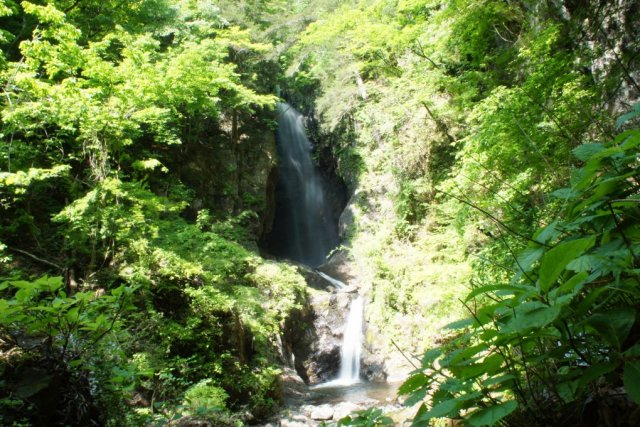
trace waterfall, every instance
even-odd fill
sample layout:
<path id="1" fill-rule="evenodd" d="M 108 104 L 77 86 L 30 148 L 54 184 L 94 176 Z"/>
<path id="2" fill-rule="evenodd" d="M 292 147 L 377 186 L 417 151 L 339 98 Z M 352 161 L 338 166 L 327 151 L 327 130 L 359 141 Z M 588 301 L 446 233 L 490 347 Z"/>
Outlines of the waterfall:
<path id="1" fill-rule="evenodd" d="M 342 289 L 345 288 L 345 284 L 341 281 L 334 278 L 322 272 L 323 271 L 316 270 L 316 273 L 333 285 L 338 289 Z"/>
<path id="2" fill-rule="evenodd" d="M 287 103 L 278 103 L 278 151 L 281 163 L 279 185 L 276 195 L 276 211 L 273 229 L 267 240 L 267 245 L 273 253 L 314 267 L 325 262 L 327 253 L 338 244 L 337 224 L 332 224 L 331 217 L 325 198 L 325 185 L 322 177 L 312 158 L 312 146 L 306 134 L 303 116 Z"/>
<path id="3" fill-rule="evenodd" d="M 273 227 L 265 242 L 270 253 L 281 256 L 315 267 L 325 263 L 327 254 L 339 243 L 337 217 L 332 218 L 331 209 L 325 199 L 327 184 L 312 158 L 312 146 L 306 134 L 303 116 L 287 103 L 278 103 L 278 120 L 277 143 L 280 162 L 279 168 L 280 174 L 276 194 L 276 209 Z M 336 379 L 320 386 L 355 384 L 360 381 L 360 361 L 362 352 L 363 332 L 364 300 L 360 295 L 351 301 L 348 315 L 345 320 L 341 349 L 341 362 L 339 375 Z M 319 275 L 339 289 L 345 288 L 345 284 L 317 270 Z"/>
<path id="4" fill-rule="evenodd" d="M 360 362 L 362 350 L 363 332 L 363 316 L 364 300 L 359 294 L 351 303 L 350 310 L 345 325 L 341 350 L 341 363 L 340 372 L 336 382 L 343 384 L 350 384 L 359 382 Z"/>

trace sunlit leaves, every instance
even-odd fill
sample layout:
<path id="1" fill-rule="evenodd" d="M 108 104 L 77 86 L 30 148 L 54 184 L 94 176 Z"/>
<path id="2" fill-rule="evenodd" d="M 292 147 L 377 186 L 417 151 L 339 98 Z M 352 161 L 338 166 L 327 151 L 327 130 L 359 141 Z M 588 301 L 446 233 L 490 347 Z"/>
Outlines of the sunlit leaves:
<path id="1" fill-rule="evenodd" d="M 133 289 L 124 287 L 114 289 L 110 294 L 100 295 L 90 291 L 79 292 L 69 297 L 63 288 L 62 278 L 44 276 L 34 281 L 6 281 L 0 289 L 4 298 L 0 300 L 0 332 L 12 334 L 26 334 L 39 340 L 40 351 L 46 352 L 62 363 L 89 357 L 90 347 L 95 345 L 109 333 L 117 333 L 119 328 L 116 324 L 119 316 L 129 309 L 129 299 Z M 24 349 L 32 352 L 35 349 Z"/>
<path id="2" fill-rule="evenodd" d="M 575 150 L 575 155 L 585 164 L 578 174 L 588 175 L 587 179 L 575 180 L 570 188 L 572 203 L 567 206 L 561 218 L 535 233 L 536 241 L 518 257 L 520 271 L 510 285 L 489 284 L 476 287 L 466 301 L 482 302 L 484 297 L 489 298 L 479 308 L 471 309 L 473 322 L 462 320 L 459 326 L 464 332 L 450 344 L 436 349 L 432 354 L 445 354 L 434 363 L 432 357 L 426 358 L 422 372 L 415 373 L 400 391 L 423 400 L 431 391 L 431 411 L 422 408 L 416 415 L 416 424 L 434 416 L 462 417 L 471 425 L 492 425 L 514 412 L 519 404 L 523 409 L 535 407 L 536 399 L 554 392 L 566 405 L 588 398 L 596 381 L 616 383 L 622 373 L 626 393 L 637 402 L 637 343 L 629 340 L 638 316 L 637 272 L 635 268 L 635 255 L 640 248 L 637 238 L 629 239 L 636 225 L 620 226 L 621 218 L 636 217 L 637 208 L 625 186 L 607 186 L 607 192 L 602 191 L 602 183 L 623 181 L 638 172 L 638 162 L 634 145 L 626 147 L 618 140 L 600 144 L 587 144 Z M 479 393 L 473 400 L 478 409 L 462 415 L 460 403 L 463 395 Z M 451 379 L 457 380 L 462 386 L 449 395 Z M 517 285 L 524 277 L 537 279 L 535 284 Z M 540 382 L 531 382 L 529 376 L 535 371 L 537 376 L 544 371 Z M 607 198 L 619 201 L 615 208 L 605 206 Z M 481 376 L 481 387 L 469 381 Z M 636 284 L 629 286 L 622 285 L 632 281 Z"/>
<path id="3" fill-rule="evenodd" d="M 516 401 L 512 400 L 497 405 L 493 405 L 483 409 L 473 412 L 467 419 L 469 425 L 478 427 L 483 426 L 492 426 L 505 417 L 517 409 L 518 406 Z"/>
<path id="4" fill-rule="evenodd" d="M 587 237 L 585 238 L 564 242 L 547 252 L 542 259 L 539 271 L 538 287 L 545 293 L 557 279 L 568 264 L 594 245 L 595 241 L 595 237 Z"/>

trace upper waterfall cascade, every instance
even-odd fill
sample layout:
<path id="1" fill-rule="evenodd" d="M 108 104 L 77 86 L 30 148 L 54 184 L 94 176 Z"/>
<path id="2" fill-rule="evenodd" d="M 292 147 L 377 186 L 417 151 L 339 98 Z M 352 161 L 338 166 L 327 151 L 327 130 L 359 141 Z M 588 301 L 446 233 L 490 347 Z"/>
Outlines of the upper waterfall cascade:
<path id="1" fill-rule="evenodd" d="M 278 151 L 281 163 L 279 185 L 277 192 L 276 215 L 272 232 L 268 240 L 268 244 L 273 253 L 313 267 L 323 264 L 329 251 L 338 244 L 337 224 L 331 218 L 331 212 L 326 200 L 325 182 L 312 157 L 312 146 L 307 136 L 302 114 L 286 103 L 278 103 L 278 129 L 277 133 Z"/>

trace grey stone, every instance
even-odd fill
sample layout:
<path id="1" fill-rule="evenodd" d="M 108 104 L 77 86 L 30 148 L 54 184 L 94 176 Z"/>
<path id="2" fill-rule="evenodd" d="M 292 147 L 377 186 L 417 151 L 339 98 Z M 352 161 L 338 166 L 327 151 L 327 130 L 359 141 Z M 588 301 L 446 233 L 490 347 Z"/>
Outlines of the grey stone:
<path id="1" fill-rule="evenodd" d="M 334 407 L 333 421 L 338 421 L 343 418 L 357 411 L 364 409 L 363 407 L 352 402 L 342 402 Z"/>
<path id="2" fill-rule="evenodd" d="M 325 405 L 316 406 L 312 409 L 309 415 L 311 419 L 316 420 L 328 420 L 332 419 L 334 414 L 334 410 L 332 406 L 328 404 L 323 404 Z"/>

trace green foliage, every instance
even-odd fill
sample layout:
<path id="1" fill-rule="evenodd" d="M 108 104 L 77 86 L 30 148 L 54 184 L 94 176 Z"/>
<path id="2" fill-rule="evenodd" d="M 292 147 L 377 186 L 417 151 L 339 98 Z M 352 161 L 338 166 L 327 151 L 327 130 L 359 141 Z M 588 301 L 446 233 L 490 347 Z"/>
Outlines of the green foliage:
<path id="1" fill-rule="evenodd" d="M 411 403 L 426 402 L 414 419 L 419 426 L 433 418 L 464 415 L 469 425 L 490 425 L 523 420 L 522 410 L 540 424 L 560 423 L 563 411 L 571 416 L 600 387 L 623 387 L 631 399 L 638 402 L 637 289 L 637 108 L 614 123 L 604 110 L 626 72 L 624 51 L 602 74 L 591 65 L 608 47 L 584 25 L 611 8 L 567 5 L 561 14 L 553 3 L 453 0 L 300 1 L 54 0 L 23 2 L 0 0 L 0 170 L 0 260 L 2 264 L 0 350 L 12 360 L 0 360 L 2 423 L 137 425 L 174 422 L 182 416 L 201 417 L 222 425 L 243 422 L 224 411 L 198 411 L 219 406 L 265 418 L 278 404 L 277 337 L 291 312 L 301 307 L 307 297 L 303 278 L 291 267 L 260 259 L 251 249 L 263 228 L 266 176 L 247 180 L 258 168 L 266 172 L 274 164 L 264 133 L 273 129 L 273 89 L 278 81 L 287 97 L 318 113 L 320 149 L 336 156 L 336 171 L 355 189 L 349 247 L 358 275 L 370 278 L 368 320 L 387 336 L 418 352 L 439 343 L 443 345 L 424 355 L 423 366 L 402 388 Z M 454 302 L 470 276 L 474 287 L 464 305 L 472 316 L 436 332 L 464 308 Z M 381 412 L 370 409 L 349 420 L 354 425 L 387 424 Z M 41 396 L 61 382 L 61 409 L 51 412 Z M 625 130 L 611 142 L 614 128 Z"/>
<path id="2" fill-rule="evenodd" d="M 352 416 L 348 416 L 340 420 L 337 424 L 338 427 L 343 426 L 353 426 L 370 427 L 389 426 L 394 425 L 394 421 L 390 417 L 384 416 L 381 409 L 371 408 L 366 410 L 358 411 Z"/>
<path id="3" fill-rule="evenodd" d="M 250 32 L 232 25 L 214 3 L 170 0 L 100 1 L 49 0 L 28 2 L 1 1 L 0 64 L 0 227 L 2 280 L 11 279 L 2 286 L 0 381 L 3 385 L 2 402 L 12 417 L 4 421 L 60 425 L 136 425 L 169 421 L 175 416 L 208 417 L 230 425 L 242 421 L 228 414 L 199 413 L 199 407 L 223 407 L 230 411 L 248 410 L 256 417 L 268 416 L 279 404 L 276 343 L 287 316 L 305 300 L 304 280 L 293 268 L 263 261 L 252 250 L 264 207 L 264 178 L 247 179 L 259 168 L 270 170 L 272 148 L 261 140 L 273 118 L 272 71 L 263 61 L 270 46 L 257 41 Z M 15 392 L 40 362 L 37 374 L 45 378 L 28 397 Z M 43 390 L 54 390 L 66 373 L 59 410 L 48 406 Z M 60 279 L 19 280 L 48 273 L 65 276 Z M 219 166 L 230 172 L 226 175 L 217 174 Z M 182 402 L 190 407 L 183 415 Z M 16 355 L 5 361 L 4 354 Z"/>
<path id="4" fill-rule="evenodd" d="M 637 182 L 627 179 L 638 174 L 637 148 L 640 143 L 640 128 L 621 133 L 611 143 L 581 145 L 573 151 L 584 165 L 574 170 L 571 186 L 554 193 L 566 201 L 562 217 L 536 232 L 530 245 L 519 259 L 518 268 L 510 283 L 479 286 L 470 293 L 465 302 L 472 317 L 451 327 L 462 332 L 450 343 L 425 354 L 421 370 L 413 375 L 401 388 L 401 393 L 410 395 L 410 401 L 415 402 L 429 396 L 429 406 L 423 405 L 416 415 L 414 425 L 429 425 L 429 419 L 440 417 L 464 418 L 471 425 L 494 425 L 520 407 L 536 424 L 557 423 L 561 414 L 571 413 L 605 385 L 612 387 L 623 385 L 630 398 L 639 403 L 635 382 L 637 378 L 637 337 L 630 332 L 637 325 L 639 292 L 636 265 L 640 242 L 638 234 Z"/>
<path id="5" fill-rule="evenodd" d="M 99 401 L 115 395 L 120 399 L 131 384 L 130 378 L 118 367 L 123 365 L 124 354 L 118 343 L 126 335 L 122 326 L 123 319 L 132 308 L 132 289 L 123 285 L 107 293 L 93 291 L 77 292 L 70 296 L 63 288 L 62 278 L 45 276 L 33 281 L 13 280 L 0 283 L 0 337 L 2 344 L 4 366 L 2 372 L 7 382 L 7 387 L 3 389 L 0 420 L 8 424 L 20 419 L 23 406 L 38 405 L 47 400 L 46 395 L 52 395 L 59 418 L 75 419 L 79 422 L 89 422 L 89 412 L 99 404 L 89 397 L 96 396 Z M 41 416 L 45 418 L 54 415 L 44 411 Z M 37 422 L 32 414 L 29 422 Z M 92 391 L 90 382 L 96 383 Z"/>
<path id="6" fill-rule="evenodd" d="M 188 389 L 184 395 L 184 404 L 193 411 L 196 411 L 201 408 L 209 410 L 223 410 L 225 407 L 225 403 L 228 397 L 227 393 L 220 387 L 212 384 L 212 379 L 207 379 L 199 382 Z"/>
<path id="7" fill-rule="evenodd" d="M 584 16 L 615 16 L 614 8 L 579 5 L 561 13 L 554 5 L 517 2 L 416 0 L 394 2 L 382 1 L 348 3 L 309 26 L 299 43 L 290 71 L 300 70 L 303 79 L 318 82 L 316 107 L 327 143 L 338 158 L 338 165 L 348 164 L 355 152 L 363 167 L 337 170 L 357 190 L 350 207 L 355 219 L 347 244 L 361 275 L 370 278 L 368 321 L 408 350 L 437 347 L 436 352 L 426 354 L 422 369 L 404 385 L 410 404 L 426 401 L 414 419 L 417 425 L 426 425 L 434 418 L 464 416 L 469 425 L 548 425 L 579 422 L 578 408 L 605 387 L 613 389 L 624 384 L 631 398 L 637 392 L 631 384 L 636 362 L 631 350 L 637 341 L 636 226 L 637 161 L 634 157 L 636 130 L 614 137 L 614 121 L 609 115 L 610 99 L 626 98 L 614 89 L 623 80 L 634 86 L 625 71 L 635 60 L 619 60 L 606 66 L 607 72 L 594 78 L 594 66 L 610 48 L 604 40 L 585 41 Z M 472 315 L 440 332 L 432 332 L 460 308 Z M 463 306 L 457 303 L 459 284 L 470 280 L 473 288 Z M 630 112 L 617 122 L 618 129 L 632 128 L 636 115 Z M 637 43 L 630 43 L 628 53 L 637 49 Z M 384 347 L 374 337 L 369 342 Z"/>

